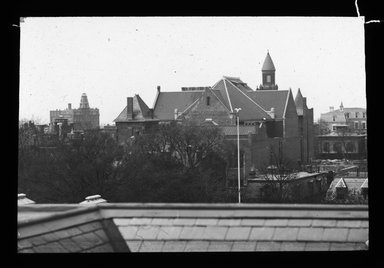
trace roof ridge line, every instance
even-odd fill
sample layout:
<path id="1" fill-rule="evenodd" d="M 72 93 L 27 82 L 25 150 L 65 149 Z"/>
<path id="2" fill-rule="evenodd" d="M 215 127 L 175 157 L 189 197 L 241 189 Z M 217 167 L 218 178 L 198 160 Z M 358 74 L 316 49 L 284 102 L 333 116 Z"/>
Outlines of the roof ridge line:
<path id="1" fill-rule="evenodd" d="M 233 110 L 231 102 L 228 91 L 226 84 L 226 80 L 227 79 L 223 78 L 224 85 L 226 92 L 227 96 L 231 111 L 233 114 Z"/>
<path id="2" fill-rule="evenodd" d="M 228 108 L 220 99 L 214 92 L 212 89 L 209 89 L 212 93 L 219 101 L 229 112 L 231 112 Z"/>
<path id="3" fill-rule="evenodd" d="M 269 115 L 266 110 L 263 109 L 265 108 L 263 108 L 257 103 L 253 100 L 247 95 L 243 92 L 236 86 L 230 81 L 228 80 L 235 88 L 250 100 L 260 108 L 264 112 L 268 115 Z"/>
<path id="4" fill-rule="evenodd" d="M 285 118 L 285 116 L 288 104 L 289 98 L 292 93 L 291 90 L 288 90 L 288 94 L 287 96 L 285 105 L 282 117 Z M 295 108 L 297 109 L 296 102 L 295 105 L 296 107 Z"/>
<path id="5" fill-rule="evenodd" d="M 181 115 L 183 115 L 183 113 L 184 113 L 198 101 L 198 100 L 202 97 L 198 98 L 191 104 L 182 112 L 181 112 L 180 116 Z M 177 116 L 178 118 L 179 116 L 179 115 Z"/>

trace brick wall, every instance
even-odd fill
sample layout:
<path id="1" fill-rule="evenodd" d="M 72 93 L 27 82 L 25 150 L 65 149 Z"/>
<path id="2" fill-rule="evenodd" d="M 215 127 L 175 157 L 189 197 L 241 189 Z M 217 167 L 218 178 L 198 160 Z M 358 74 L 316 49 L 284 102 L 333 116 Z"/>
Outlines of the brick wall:
<path id="1" fill-rule="evenodd" d="M 212 92 L 212 91 L 207 88 L 198 101 L 184 117 L 187 120 L 191 120 L 199 122 L 204 122 L 206 118 L 210 118 L 214 121 L 220 125 L 230 125 L 234 123 L 231 117 L 230 112 L 217 98 Z M 209 98 L 209 106 L 207 102 L 207 98 Z"/>

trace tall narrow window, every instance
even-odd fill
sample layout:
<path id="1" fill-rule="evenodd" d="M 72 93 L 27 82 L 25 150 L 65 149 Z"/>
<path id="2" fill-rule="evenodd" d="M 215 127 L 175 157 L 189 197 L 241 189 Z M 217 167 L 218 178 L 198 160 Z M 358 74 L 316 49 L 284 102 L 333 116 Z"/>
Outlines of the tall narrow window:
<path id="1" fill-rule="evenodd" d="M 333 121 L 336 121 L 336 116 L 333 116 Z"/>
<path id="2" fill-rule="evenodd" d="M 267 75 L 267 82 L 270 83 L 271 83 L 271 75 Z"/>
<path id="3" fill-rule="evenodd" d="M 358 114 L 360 113 L 356 112 L 355 114 L 355 118 L 358 118 Z"/>
<path id="4" fill-rule="evenodd" d="M 363 118 L 366 118 L 366 114 L 367 113 L 363 112 Z"/>
<path id="5" fill-rule="evenodd" d="M 210 104 L 210 98 L 208 95 L 206 98 L 206 105 L 209 106 Z"/>

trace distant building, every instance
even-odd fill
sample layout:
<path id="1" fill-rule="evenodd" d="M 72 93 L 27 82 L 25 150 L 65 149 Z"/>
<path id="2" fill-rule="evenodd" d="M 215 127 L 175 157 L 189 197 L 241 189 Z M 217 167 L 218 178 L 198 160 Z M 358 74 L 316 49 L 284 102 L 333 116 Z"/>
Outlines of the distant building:
<path id="1" fill-rule="evenodd" d="M 326 134 L 330 133 L 334 131 L 345 129 L 349 132 L 359 134 L 366 134 L 367 128 L 367 114 L 365 108 L 345 108 L 341 102 L 339 109 L 335 110 L 334 107 L 330 107 L 330 111 L 326 113 L 322 113 L 320 117 L 320 128 L 321 134 Z"/>
<path id="2" fill-rule="evenodd" d="M 321 114 L 319 125 L 318 135 L 316 136 L 317 158 L 324 159 L 340 159 L 344 158 L 351 159 L 365 159 L 367 156 L 367 120 L 366 109 L 362 108 L 345 108 L 341 102 L 340 109 L 336 110 L 331 106 L 329 112 Z"/>
<path id="3" fill-rule="evenodd" d="M 80 106 L 78 109 L 72 109 L 71 103 L 69 103 L 67 109 L 63 110 L 58 110 L 50 111 L 50 119 L 51 131 L 54 131 L 55 122 L 59 121 L 57 120 L 67 119 L 68 125 L 72 126 L 74 130 L 82 130 L 82 131 L 91 129 L 95 129 L 99 128 L 99 109 L 95 108 L 90 108 L 87 97 L 87 96 L 84 92 L 81 97 Z"/>

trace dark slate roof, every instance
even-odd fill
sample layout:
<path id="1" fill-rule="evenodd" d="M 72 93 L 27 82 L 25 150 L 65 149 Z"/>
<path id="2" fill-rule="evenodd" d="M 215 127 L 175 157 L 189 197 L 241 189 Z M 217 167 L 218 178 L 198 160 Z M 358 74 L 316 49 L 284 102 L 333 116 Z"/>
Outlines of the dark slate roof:
<path id="1" fill-rule="evenodd" d="M 214 92 L 216 96 L 218 96 L 225 106 L 231 111 L 232 111 L 230 105 L 228 96 L 226 92 L 226 88 L 224 83 L 224 79 L 220 79 L 212 88 L 213 93 Z"/>
<path id="2" fill-rule="evenodd" d="M 126 250 L 133 252 L 155 252 L 228 251 L 301 251 L 366 250 L 368 237 L 368 205 L 323 205 L 257 204 L 165 204 L 121 203 L 117 204 L 106 203 L 83 207 L 79 206 L 71 209 L 66 205 L 38 205 L 19 207 L 19 215 L 26 213 L 51 212 L 66 206 L 66 210 L 31 220 L 18 220 L 18 252 L 67 252 L 71 250 L 76 252 Z M 121 237 L 125 242 L 126 249 L 121 243 Z"/>
<path id="3" fill-rule="evenodd" d="M 118 229 L 111 219 L 104 219 L 97 208 L 93 206 L 69 205 L 32 205 L 27 206 L 18 206 L 18 253 L 77 253 L 100 252 L 129 252 L 129 249 Z"/>
<path id="4" fill-rule="evenodd" d="M 287 100 L 289 96 L 289 90 L 258 90 L 256 91 L 248 92 L 248 96 L 252 98 L 255 102 L 259 103 L 264 109 L 269 111 L 272 107 L 275 108 L 275 114 L 277 119 L 279 119 L 283 118 L 287 101 Z"/>
<path id="5" fill-rule="evenodd" d="M 233 84 L 239 89 L 243 92 L 245 93 L 249 91 L 253 91 L 253 89 L 248 86 L 247 83 L 243 82 L 240 78 L 236 77 L 234 77 L 224 76 L 225 79 L 229 81 Z"/>
<path id="6" fill-rule="evenodd" d="M 133 98 L 133 120 L 150 120 L 151 118 L 148 106 L 144 102 L 139 95 L 135 95 Z M 123 122 L 132 121 L 127 118 L 127 105 L 119 115 L 114 121 L 115 122 Z"/>
<path id="7" fill-rule="evenodd" d="M 213 88 L 220 91 L 221 95 L 226 99 L 225 103 L 234 110 L 236 108 L 241 108 L 243 109 L 239 112 L 240 120 L 260 120 L 264 118 L 269 119 L 270 117 L 262 107 L 248 96 L 247 93 L 237 87 L 237 86 L 224 76 L 222 80 L 217 83 Z M 240 85 L 240 82 L 236 83 Z"/>
<path id="8" fill-rule="evenodd" d="M 200 98 L 204 91 L 192 90 L 194 91 L 186 91 L 164 92 L 159 92 L 154 109 L 154 117 L 161 120 L 174 120 L 174 113 L 175 107 L 180 113 L 185 110 L 195 101 Z"/>
<path id="9" fill-rule="evenodd" d="M 262 67 L 262 71 L 274 71 L 276 70 L 270 55 L 269 52 L 268 52 L 265 59 Z"/>

